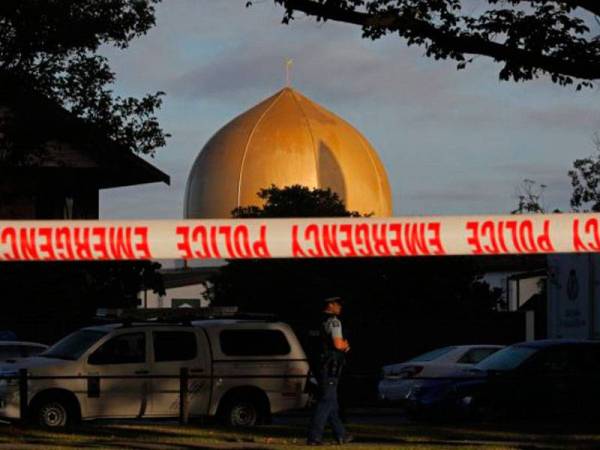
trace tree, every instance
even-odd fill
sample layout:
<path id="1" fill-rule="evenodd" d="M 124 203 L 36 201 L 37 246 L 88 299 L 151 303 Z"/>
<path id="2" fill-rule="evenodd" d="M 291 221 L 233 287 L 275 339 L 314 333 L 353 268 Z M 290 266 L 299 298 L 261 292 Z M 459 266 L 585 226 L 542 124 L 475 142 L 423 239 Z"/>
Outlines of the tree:
<path id="1" fill-rule="evenodd" d="M 459 327 L 465 319 L 494 311 L 500 300 L 500 293 L 492 289 L 479 278 L 478 259 L 470 257 L 420 257 L 413 258 L 276 259 L 272 260 L 231 261 L 210 280 L 209 295 L 213 305 L 237 305 L 242 311 L 273 313 L 293 326 L 310 354 L 311 347 L 310 332 L 318 322 L 323 299 L 335 295 L 345 298 L 344 322 L 353 333 L 352 345 L 361 359 L 351 361 L 351 370 L 372 370 L 388 358 L 402 358 L 435 345 L 470 339 L 467 327 Z M 330 190 L 315 189 L 299 186 L 280 188 L 272 186 L 259 192 L 265 203 L 260 207 L 234 209 L 234 217 L 354 217 L 359 221 L 358 214 L 348 211 L 338 196 Z M 413 333 L 413 341 L 395 340 L 396 335 L 406 336 Z M 437 319 L 442 323 L 443 330 L 436 329 Z M 381 346 L 380 342 L 390 342 L 390 346 Z"/>
<path id="2" fill-rule="evenodd" d="M 164 294 L 164 284 L 159 270 L 160 264 L 149 261 L 105 261 L 103 262 L 81 262 L 74 264 L 63 262 L 5 262 L 0 264 L 0 282 L 3 311 L 0 317 L 0 329 L 9 329 L 15 331 L 19 338 L 52 343 L 75 329 L 89 325 L 98 308 L 138 308 L 138 295 L 142 289 L 150 289 L 159 294 Z"/>
<path id="3" fill-rule="evenodd" d="M 547 186 L 543 184 L 537 184 L 536 181 L 529 179 L 524 179 L 522 183 L 517 188 L 518 207 L 510 213 L 513 214 L 536 213 L 545 213 L 545 209 L 542 205 L 542 196 Z"/>
<path id="4" fill-rule="evenodd" d="M 574 160 L 573 167 L 569 172 L 573 189 L 570 202 L 573 210 L 577 212 L 585 212 L 589 211 L 600 212 L 600 134 L 596 133 L 593 140 L 596 150 L 596 154 L 586 158 Z"/>
<path id="5" fill-rule="evenodd" d="M 462 69 L 478 55 L 486 56 L 503 65 L 499 73 L 500 80 L 529 80 L 548 74 L 554 82 L 564 86 L 577 82 L 577 88 L 592 85 L 591 80 L 600 79 L 600 37 L 592 31 L 600 15 L 600 3 L 596 0 L 486 0 L 473 3 L 466 0 L 274 0 L 285 7 L 284 24 L 295 18 L 295 12 L 302 12 L 320 21 L 333 20 L 357 25 L 362 28 L 364 37 L 372 39 L 395 33 L 406 40 L 407 44 L 425 47 L 427 56 L 437 59 L 450 59 L 458 61 L 458 68 Z"/>
<path id="6" fill-rule="evenodd" d="M 295 315 L 300 318 L 314 315 L 315 303 L 328 293 L 334 294 L 336 281 L 331 280 L 331 268 L 337 268 L 336 264 L 344 261 L 302 261 L 283 259 L 270 261 L 232 261 L 207 285 L 209 296 L 214 304 L 232 304 L 257 312 L 267 312 L 279 314 L 286 318 Z M 281 188 L 273 186 L 262 189 L 256 194 L 265 201 L 262 207 L 253 206 L 237 208 L 231 212 L 234 218 L 243 218 L 320 217 L 358 217 L 359 213 L 348 211 L 338 195 L 329 189 L 310 188 L 298 185 Z M 294 292 L 285 302 L 281 302 L 281 294 L 292 281 L 291 277 L 296 279 Z M 269 283 L 255 281 L 266 279 L 270 279 Z M 253 284 L 253 289 L 248 291 L 248 284 Z"/>
<path id="7" fill-rule="evenodd" d="M 253 206 L 236 208 L 231 214 L 235 218 L 266 217 L 270 218 L 285 217 L 360 217 L 359 213 L 355 211 L 348 211 L 337 193 L 328 189 L 309 188 L 305 186 L 295 185 L 282 188 L 273 185 L 269 188 L 261 189 L 257 195 L 266 203 L 261 207 Z"/>
<path id="8" fill-rule="evenodd" d="M 75 1 L 51 0 L 3 0 L 0 4 L 0 73 L 7 74 L 72 112 L 78 117 L 92 124 L 102 133 L 115 141 L 123 148 L 139 153 L 152 155 L 157 148 L 165 145 L 166 134 L 162 131 L 154 114 L 161 104 L 162 92 L 147 95 L 140 99 L 115 97 L 110 89 L 115 77 L 108 64 L 107 58 L 97 53 L 101 46 L 112 46 L 122 49 L 126 48 L 131 40 L 144 34 L 155 24 L 155 4 L 161 0 L 79 0 Z"/>

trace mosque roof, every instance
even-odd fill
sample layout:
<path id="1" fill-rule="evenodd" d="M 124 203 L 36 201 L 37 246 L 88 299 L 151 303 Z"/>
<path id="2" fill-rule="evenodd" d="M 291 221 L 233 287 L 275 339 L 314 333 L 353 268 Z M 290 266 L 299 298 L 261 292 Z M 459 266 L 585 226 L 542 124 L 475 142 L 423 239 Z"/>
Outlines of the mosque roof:
<path id="1" fill-rule="evenodd" d="M 188 179 L 185 198 L 185 217 L 190 218 L 229 218 L 232 210 L 239 206 L 261 205 L 263 201 L 257 195 L 259 190 L 274 185 L 282 187 L 298 184 L 314 188 L 330 188 L 339 195 L 349 209 L 376 216 L 389 216 L 392 211 L 392 199 L 386 172 L 375 150 L 361 133 L 347 122 L 294 89 L 286 87 L 235 118 L 219 130 L 206 144 L 195 161 Z"/>

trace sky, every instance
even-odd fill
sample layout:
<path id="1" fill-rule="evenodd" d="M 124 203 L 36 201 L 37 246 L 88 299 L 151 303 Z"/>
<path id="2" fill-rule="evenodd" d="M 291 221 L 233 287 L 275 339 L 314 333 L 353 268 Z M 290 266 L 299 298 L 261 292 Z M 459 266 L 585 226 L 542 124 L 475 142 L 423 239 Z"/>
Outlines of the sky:
<path id="1" fill-rule="evenodd" d="M 193 161 L 209 138 L 224 124 L 285 86 L 284 58 L 293 58 L 292 83 L 296 89 L 353 124 L 375 147 L 387 171 L 392 190 L 395 215 L 443 215 L 507 213 L 517 206 L 517 188 L 524 178 L 546 185 L 543 201 L 545 208 L 568 210 L 571 187 L 567 173 L 575 160 L 595 153 L 592 137 L 600 129 L 599 88 L 579 90 L 556 86 L 546 79 L 520 83 L 498 81 L 499 65 L 479 56 L 466 70 L 457 71 L 455 62 L 426 59 L 423 48 L 409 47 L 396 35 L 374 41 L 362 39 L 359 27 L 332 22 L 320 23 L 301 15 L 289 25 L 281 24 L 284 11 L 271 0 L 256 0 L 250 8 L 245 7 L 246 0 L 166 0 L 157 7 L 157 24 L 147 35 L 136 40 L 125 50 L 103 48 L 117 77 L 115 93 L 122 96 L 141 96 L 148 92 L 165 91 L 164 103 L 158 115 L 162 127 L 173 136 L 149 161 L 171 176 L 171 185 L 158 184 L 103 190 L 100 199 L 100 218 L 182 218 L 186 180 Z"/>

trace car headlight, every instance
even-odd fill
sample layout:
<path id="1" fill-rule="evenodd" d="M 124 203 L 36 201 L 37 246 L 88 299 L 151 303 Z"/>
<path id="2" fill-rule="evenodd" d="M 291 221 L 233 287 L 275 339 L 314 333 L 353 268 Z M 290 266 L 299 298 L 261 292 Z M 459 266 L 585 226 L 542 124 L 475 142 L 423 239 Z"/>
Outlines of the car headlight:
<path id="1" fill-rule="evenodd" d="M 473 396 L 469 395 L 468 395 L 466 396 L 465 396 L 460 399 L 460 403 L 464 406 L 470 406 L 473 401 Z"/>

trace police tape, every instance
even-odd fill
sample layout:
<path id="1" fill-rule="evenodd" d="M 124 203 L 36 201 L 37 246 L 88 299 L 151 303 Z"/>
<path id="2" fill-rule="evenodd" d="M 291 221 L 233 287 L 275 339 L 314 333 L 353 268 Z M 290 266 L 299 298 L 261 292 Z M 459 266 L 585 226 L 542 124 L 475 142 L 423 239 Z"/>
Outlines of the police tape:
<path id="1" fill-rule="evenodd" d="M 140 260 L 147 259 L 223 259 L 393 257 L 457 255 L 495 255 L 600 252 L 600 214 L 540 214 L 532 215 L 399 217 L 395 218 L 317 218 L 198 220 L 122 220 L 118 221 L 92 220 L 66 221 L 0 221 L 0 261 Z"/>

